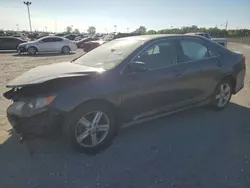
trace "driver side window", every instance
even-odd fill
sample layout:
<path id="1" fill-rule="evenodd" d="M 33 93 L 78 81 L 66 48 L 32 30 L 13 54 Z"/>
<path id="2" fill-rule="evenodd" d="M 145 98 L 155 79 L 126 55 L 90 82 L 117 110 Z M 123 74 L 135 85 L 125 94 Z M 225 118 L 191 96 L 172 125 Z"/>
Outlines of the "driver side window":
<path id="1" fill-rule="evenodd" d="M 136 57 L 134 61 L 140 62 L 140 63 L 144 64 L 145 68 L 146 69 L 151 70 L 169 66 L 173 65 L 177 63 L 178 52 L 177 51 L 175 40 L 171 39 L 167 40 L 163 40 L 155 43 L 151 45 L 142 52 Z"/>

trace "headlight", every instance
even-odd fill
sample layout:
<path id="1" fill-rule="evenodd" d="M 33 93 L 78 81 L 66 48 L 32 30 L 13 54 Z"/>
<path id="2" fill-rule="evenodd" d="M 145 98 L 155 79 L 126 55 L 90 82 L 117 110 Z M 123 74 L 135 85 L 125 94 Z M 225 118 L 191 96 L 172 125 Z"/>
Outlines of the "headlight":
<path id="1" fill-rule="evenodd" d="M 26 48 L 26 45 L 18 45 L 17 49 L 24 48 Z"/>
<path id="2" fill-rule="evenodd" d="M 29 102 L 27 103 L 29 104 L 27 104 L 30 109 L 39 109 L 44 107 L 48 105 L 54 100 L 55 96 L 48 96 L 50 97 L 38 98 Z"/>

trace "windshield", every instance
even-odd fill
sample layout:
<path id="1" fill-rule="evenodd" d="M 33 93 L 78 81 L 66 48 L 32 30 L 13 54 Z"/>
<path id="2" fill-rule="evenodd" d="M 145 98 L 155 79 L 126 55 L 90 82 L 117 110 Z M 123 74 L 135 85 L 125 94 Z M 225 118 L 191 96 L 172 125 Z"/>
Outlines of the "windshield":
<path id="1" fill-rule="evenodd" d="M 108 34 L 110 35 L 106 35 L 103 39 L 105 41 L 110 41 L 114 39 L 114 35 L 112 34 Z"/>
<path id="2" fill-rule="evenodd" d="M 97 48 L 89 52 L 80 58 L 75 61 L 74 62 L 74 63 L 92 67 L 101 68 L 106 69 L 104 70 L 110 69 L 116 66 L 117 65 L 137 48 L 141 45 L 143 41 L 133 38 L 121 38 L 123 39 L 118 39 L 108 42 Z"/>

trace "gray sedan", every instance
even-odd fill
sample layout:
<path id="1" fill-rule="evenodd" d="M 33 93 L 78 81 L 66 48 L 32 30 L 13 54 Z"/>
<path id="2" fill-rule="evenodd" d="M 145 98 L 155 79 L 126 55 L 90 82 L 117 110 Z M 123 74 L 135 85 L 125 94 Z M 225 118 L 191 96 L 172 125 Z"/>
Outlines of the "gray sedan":
<path id="1" fill-rule="evenodd" d="M 7 109 L 8 120 L 23 139 L 42 135 L 63 133 L 66 140 L 78 151 L 88 153 L 95 153 L 108 147 L 111 143 L 121 125 L 141 122 L 173 113 L 186 109 L 203 105 L 209 105 L 218 110 L 225 108 L 229 102 L 232 94 L 239 92 L 244 86 L 244 80 L 246 68 L 244 55 L 231 51 L 212 41 L 200 36 L 176 35 L 152 35 L 148 36 L 137 36 L 118 39 L 109 42 L 70 62 L 65 62 L 37 67 L 26 72 L 6 85 L 10 90 L 3 95 L 14 102 Z"/>

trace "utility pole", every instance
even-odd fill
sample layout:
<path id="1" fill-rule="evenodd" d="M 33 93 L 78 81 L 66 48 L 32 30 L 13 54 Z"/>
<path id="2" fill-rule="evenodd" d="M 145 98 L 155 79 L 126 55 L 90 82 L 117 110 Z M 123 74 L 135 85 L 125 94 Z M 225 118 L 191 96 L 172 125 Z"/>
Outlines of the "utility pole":
<path id="1" fill-rule="evenodd" d="M 32 2 L 27 1 L 26 3 L 25 1 L 23 2 L 27 7 L 28 11 L 29 23 L 30 27 L 30 31 L 32 31 L 31 22 L 30 13 L 29 6 L 30 6 Z"/>
<path id="2" fill-rule="evenodd" d="M 57 19 L 55 19 L 55 34 L 57 31 Z"/>
<path id="3" fill-rule="evenodd" d="M 16 30 L 19 31 L 19 24 L 16 24 Z"/>
<path id="4" fill-rule="evenodd" d="M 127 28 L 127 33 L 129 33 L 129 28 Z"/>
<path id="5" fill-rule="evenodd" d="M 117 25 L 114 25 L 114 31 L 116 34 Z"/>
<path id="6" fill-rule="evenodd" d="M 225 28 L 227 31 L 228 23 L 228 19 L 226 22 Z"/>

